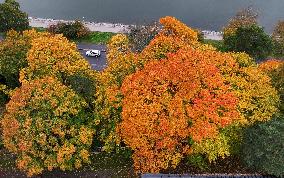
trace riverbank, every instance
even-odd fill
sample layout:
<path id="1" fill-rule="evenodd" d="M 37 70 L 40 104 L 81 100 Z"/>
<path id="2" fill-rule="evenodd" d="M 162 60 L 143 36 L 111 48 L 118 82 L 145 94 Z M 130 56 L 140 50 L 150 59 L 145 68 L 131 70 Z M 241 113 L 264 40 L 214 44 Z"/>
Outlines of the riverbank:
<path id="1" fill-rule="evenodd" d="M 84 25 L 90 29 L 90 31 L 108 32 L 117 33 L 127 33 L 129 30 L 129 25 L 122 24 L 104 23 L 89 22 L 83 21 Z M 54 25 L 61 22 L 61 23 L 65 23 L 70 22 L 72 21 L 61 20 L 51 19 L 39 18 L 29 17 L 29 25 L 32 27 L 38 27 L 47 28 L 51 25 Z M 204 34 L 204 38 L 206 39 L 217 40 L 223 40 L 222 33 L 220 32 L 204 30 L 201 32 Z"/>

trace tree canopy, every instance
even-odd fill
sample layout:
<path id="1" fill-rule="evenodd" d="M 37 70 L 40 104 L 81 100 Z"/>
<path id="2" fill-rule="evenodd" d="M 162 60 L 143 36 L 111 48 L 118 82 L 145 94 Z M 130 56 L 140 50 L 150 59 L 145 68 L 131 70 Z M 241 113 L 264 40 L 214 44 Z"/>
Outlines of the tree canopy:
<path id="1" fill-rule="evenodd" d="M 6 32 L 9 30 L 13 29 L 17 31 L 22 31 L 27 29 L 29 25 L 28 17 L 27 13 L 21 11 L 19 3 L 14 0 L 5 0 L 4 3 L 0 4 L 0 32 Z"/>

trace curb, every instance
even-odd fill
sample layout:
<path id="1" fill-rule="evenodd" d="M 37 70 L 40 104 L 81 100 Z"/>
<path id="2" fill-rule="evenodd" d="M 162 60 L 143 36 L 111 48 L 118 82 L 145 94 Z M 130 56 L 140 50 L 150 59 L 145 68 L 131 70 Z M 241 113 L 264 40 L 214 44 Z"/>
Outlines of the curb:
<path id="1" fill-rule="evenodd" d="M 276 177 L 271 175 L 267 175 L 251 174 L 144 174 L 140 177 L 143 178 L 278 178 Z"/>

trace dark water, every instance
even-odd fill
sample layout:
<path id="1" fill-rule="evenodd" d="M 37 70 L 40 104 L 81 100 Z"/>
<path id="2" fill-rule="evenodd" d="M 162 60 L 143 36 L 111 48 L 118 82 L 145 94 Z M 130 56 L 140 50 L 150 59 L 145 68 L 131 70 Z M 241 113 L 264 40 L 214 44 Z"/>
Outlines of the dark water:
<path id="1" fill-rule="evenodd" d="M 284 19 L 284 0 L 19 0 L 23 10 L 30 14 L 28 16 L 61 19 L 84 19 L 88 21 L 105 22 L 110 22 L 130 24 L 137 23 L 150 22 L 158 19 L 163 16 L 169 15 L 174 16 L 191 26 L 206 30 L 220 30 L 224 24 L 226 24 L 229 18 L 233 16 L 237 11 L 250 5 L 257 9 L 260 13 L 259 23 L 265 27 L 266 31 L 271 32 L 276 22 L 281 19 Z M 5 0 L 0 0 L 1 3 Z"/>

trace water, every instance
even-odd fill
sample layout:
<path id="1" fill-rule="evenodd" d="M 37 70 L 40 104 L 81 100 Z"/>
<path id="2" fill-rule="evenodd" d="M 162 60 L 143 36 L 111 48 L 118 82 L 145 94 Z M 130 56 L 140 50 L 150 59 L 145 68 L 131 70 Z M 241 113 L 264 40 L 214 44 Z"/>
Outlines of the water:
<path id="1" fill-rule="evenodd" d="M 149 22 L 160 19 L 159 18 L 167 15 L 174 16 L 190 26 L 204 30 L 214 30 L 219 31 L 237 11 L 250 5 L 257 9 L 260 13 L 259 21 L 262 26 L 264 26 L 266 31 L 271 32 L 275 24 L 279 20 L 284 19 L 284 15 L 283 11 L 284 7 L 284 0 L 19 0 L 23 10 L 27 12 L 29 16 L 47 18 L 61 19 L 70 20 L 75 19 L 99 22 L 108 22 L 130 24 Z M 1 3 L 5 0 L 0 0 Z"/>

